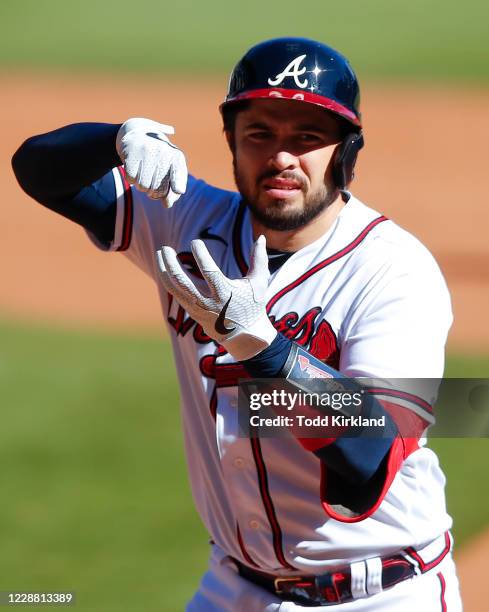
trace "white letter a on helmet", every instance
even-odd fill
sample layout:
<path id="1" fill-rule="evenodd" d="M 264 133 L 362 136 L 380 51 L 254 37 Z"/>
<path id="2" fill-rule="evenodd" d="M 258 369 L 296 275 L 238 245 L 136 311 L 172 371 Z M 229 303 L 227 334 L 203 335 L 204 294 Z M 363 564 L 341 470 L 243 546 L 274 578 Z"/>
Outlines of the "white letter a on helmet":
<path id="1" fill-rule="evenodd" d="M 306 72 L 306 66 L 300 68 L 300 65 L 305 58 L 306 54 L 299 56 L 292 60 L 281 73 L 277 74 L 274 79 L 268 78 L 268 84 L 272 86 L 276 86 L 281 84 L 285 78 L 289 76 L 293 77 L 295 82 L 298 87 L 302 88 L 306 88 L 308 84 L 308 80 L 307 78 L 302 81 L 298 78 Z"/>

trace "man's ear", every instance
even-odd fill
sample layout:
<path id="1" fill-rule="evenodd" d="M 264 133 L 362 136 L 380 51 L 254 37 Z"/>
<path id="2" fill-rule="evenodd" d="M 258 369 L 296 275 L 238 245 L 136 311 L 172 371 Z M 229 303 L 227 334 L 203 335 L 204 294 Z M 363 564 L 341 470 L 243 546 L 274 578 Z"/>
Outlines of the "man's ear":
<path id="1" fill-rule="evenodd" d="M 340 190 L 345 189 L 353 179 L 354 175 L 354 169 L 358 153 L 364 144 L 363 136 L 360 131 L 359 133 L 351 133 L 347 135 L 335 150 L 333 158 L 333 175 L 336 185 Z"/>

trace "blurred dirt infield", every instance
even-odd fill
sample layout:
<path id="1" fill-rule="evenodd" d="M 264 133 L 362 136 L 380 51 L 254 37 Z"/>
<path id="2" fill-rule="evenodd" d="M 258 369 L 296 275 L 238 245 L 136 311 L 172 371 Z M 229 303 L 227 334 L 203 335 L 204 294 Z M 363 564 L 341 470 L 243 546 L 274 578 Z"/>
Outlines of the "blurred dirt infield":
<path id="1" fill-rule="evenodd" d="M 227 80 L 174 82 L 173 77 L 154 76 L 145 80 L 78 76 L 73 78 L 2 75 L 3 112 L 0 117 L 0 178 L 2 185 L 3 236 L 0 245 L 2 280 L 0 287 L 0 314 L 20 319 L 78 323 L 122 329 L 129 332 L 164 333 L 156 293 L 151 282 L 119 255 L 100 253 L 89 243 L 82 230 L 31 201 L 17 186 L 10 167 L 10 155 L 25 138 L 75 121 L 121 122 L 131 116 L 144 116 L 176 126 L 175 142 L 186 152 L 191 173 L 220 186 L 233 188 L 230 158 L 222 133 L 218 110 Z M 489 328 L 484 317 L 489 309 L 489 246 L 486 235 L 489 222 L 486 187 L 487 143 L 489 139 L 489 91 L 366 87 L 362 93 L 366 146 L 360 157 L 356 179 L 352 189 L 356 196 L 416 234 L 434 252 L 445 274 L 454 301 L 455 321 L 450 338 L 451 350 L 489 351 Z M 485 565 L 467 550 L 460 567 L 465 589 L 476 601 L 484 583 L 480 575 Z M 482 609 L 467 601 L 466 611 Z M 487 537 L 484 550 L 489 550 Z"/>
<path id="2" fill-rule="evenodd" d="M 1 116 L 0 177 L 3 187 L 3 235 L 0 244 L 2 279 L 0 286 L 0 313 L 22 317 L 115 326 L 137 331 L 163 329 L 153 284 L 117 254 L 102 254 L 91 246 L 82 230 L 35 204 L 19 190 L 10 168 L 10 155 L 26 137 L 72 122 L 91 121 L 119 122 L 130 116 L 147 116 L 176 126 L 176 142 L 187 154 L 191 172 L 221 186 L 233 188 L 231 164 L 222 133 L 218 109 L 226 84 L 225 79 L 210 81 L 173 82 L 173 78 L 153 77 L 154 82 L 110 78 L 12 77 L 2 75 L 3 112 Z M 485 161 L 489 136 L 489 92 L 440 89 L 411 90 L 404 88 L 390 89 L 370 87 L 362 91 L 366 147 L 361 153 L 353 193 L 417 235 L 436 255 L 447 278 L 454 302 L 455 320 L 450 337 L 451 348 L 483 351 L 489 347 L 489 328 L 482 316 L 489 310 L 489 245 L 487 239 L 489 212 L 487 204 Z"/>

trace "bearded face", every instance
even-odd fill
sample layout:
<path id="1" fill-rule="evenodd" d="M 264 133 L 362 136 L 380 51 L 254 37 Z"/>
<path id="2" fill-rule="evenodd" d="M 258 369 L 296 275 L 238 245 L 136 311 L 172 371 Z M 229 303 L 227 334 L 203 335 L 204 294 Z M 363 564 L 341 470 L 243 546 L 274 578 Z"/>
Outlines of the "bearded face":
<path id="1" fill-rule="evenodd" d="M 275 100 L 255 100 L 237 115 L 233 137 L 230 142 L 233 153 L 234 176 L 238 188 L 255 218 L 267 228 L 284 231 L 297 229 L 311 222 L 337 198 L 339 193 L 333 181 L 332 170 L 334 153 L 341 138 L 341 132 L 337 119 L 322 108 L 296 101 Z"/>

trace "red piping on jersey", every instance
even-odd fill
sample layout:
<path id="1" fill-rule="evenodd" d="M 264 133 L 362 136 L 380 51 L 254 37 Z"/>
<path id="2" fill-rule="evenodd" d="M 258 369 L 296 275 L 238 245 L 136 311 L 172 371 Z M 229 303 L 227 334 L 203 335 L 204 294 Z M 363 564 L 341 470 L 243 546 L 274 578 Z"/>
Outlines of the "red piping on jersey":
<path id="1" fill-rule="evenodd" d="M 372 229 L 382 222 L 387 221 L 387 217 L 381 215 L 368 224 L 352 242 L 336 253 L 330 256 L 306 272 L 304 274 L 281 290 L 270 299 L 267 305 L 267 312 L 269 312 L 279 299 L 313 275 L 328 265 L 336 261 L 349 253 L 361 243 Z M 242 251 L 241 238 L 242 223 L 246 206 L 243 200 L 240 204 L 233 229 L 233 250 L 237 264 L 242 274 L 246 275 L 248 268 Z"/>
<path id="2" fill-rule="evenodd" d="M 431 414 L 433 413 L 433 409 L 431 405 L 420 397 L 410 393 L 402 391 L 389 388 L 373 387 L 367 388 L 367 392 L 373 395 L 383 395 L 392 397 L 397 398 L 404 399 L 418 406 Z"/>
<path id="3" fill-rule="evenodd" d="M 306 272 L 304 274 L 281 290 L 271 298 L 267 305 L 267 312 L 269 312 L 279 299 L 323 268 L 351 252 L 355 248 L 361 243 L 372 229 L 381 222 L 389 220 L 385 216 L 381 215 L 368 224 L 352 242 L 342 249 L 324 260 Z"/>
<path id="4" fill-rule="evenodd" d="M 168 308 L 167 321 L 169 325 L 175 329 L 177 335 L 185 336 L 192 327 L 194 325 L 195 321 L 191 318 L 188 315 L 186 320 L 185 318 L 186 311 L 183 308 L 183 307 L 177 304 L 177 313 L 176 318 L 170 316 L 170 313 L 173 301 L 173 295 L 169 292 L 167 292 L 168 298 Z"/>
<path id="5" fill-rule="evenodd" d="M 322 505 L 325 512 L 329 517 L 343 523 L 356 523 L 364 520 L 369 517 L 378 509 L 404 460 L 413 452 L 419 448 L 418 439 L 413 437 L 409 438 L 403 438 L 399 436 L 394 439 L 388 454 L 384 481 L 380 492 L 371 507 L 359 515 L 353 516 L 346 516 L 338 512 L 327 500 L 328 474 L 328 468 L 324 462 L 321 462 L 320 468 L 321 472 L 320 489 L 320 496 Z"/>
<path id="6" fill-rule="evenodd" d="M 451 547 L 451 542 L 448 530 L 444 535 L 445 539 L 445 546 L 441 553 L 431 561 L 426 563 L 414 549 L 415 548 L 410 547 L 406 549 L 407 553 L 418 562 L 421 572 L 424 573 L 428 571 L 440 563 L 444 558 L 450 551 Z"/>
<path id="7" fill-rule="evenodd" d="M 421 438 L 424 431 L 430 423 L 426 418 L 416 413 L 413 409 L 382 398 L 376 399 L 379 403 L 390 416 L 394 422 L 398 431 L 397 435 L 403 439 L 406 445 L 411 443 L 407 441 L 413 439 L 417 441 Z"/>
<path id="8" fill-rule="evenodd" d="M 445 598 L 446 586 L 446 582 L 442 572 L 438 572 L 437 575 L 438 579 L 439 579 L 441 591 L 440 596 L 440 600 L 442 612 L 447 612 L 447 606 Z"/>
<path id="9" fill-rule="evenodd" d="M 241 551 L 242 554 L 244 558 L 248 564 L 253 566 L 259 568 L 259 566 L 251 557 L 247 551 L 245 547 L 242 538 L 241 533 L 238 522 L 236 525 L 236 532 L 237 538 Z"/>
<path id="10" fill-rule="evenodd" d="M 209 406 L 212 418 L 213 418 L 215 422 L 216 419 L 217 403 L 217 394 L 216 387 L 215 384 L 209 401 Z"/>
<path id="11" fill-rule="evenodd" d="M 260 439 L 251 437 L 250 441 L 257 471 L 262 501 L 272 530 L 274 550 L 277 558 L 279 562 L 284 568 L 292 570 L 296 569 L 287 562 L 283 552 L 282 533 L 275 511 L 268 487 L 268 479 L 264 461 L 261 450 Z"/>
<path id="12" fill-rule="evenodd" d="M 121 243 L 117 250 L 118 251 L 124 251 L 129 248 L 132 234 L 133 220 L 133 199 L 131 187 L 127 180 L 124 168 L 122 166 L 117 168 L 121 177 L 124 191 L 124 214 Z"/>

